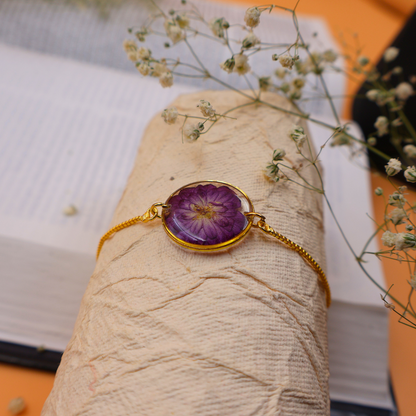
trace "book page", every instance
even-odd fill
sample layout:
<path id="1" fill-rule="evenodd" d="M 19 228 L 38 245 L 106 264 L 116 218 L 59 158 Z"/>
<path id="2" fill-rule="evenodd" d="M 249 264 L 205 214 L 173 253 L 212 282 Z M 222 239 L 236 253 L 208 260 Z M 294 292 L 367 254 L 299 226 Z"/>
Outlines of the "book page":
<path id="1" fill-rule="evenodd" d="M 2 75 L 0 79 L 0 124 L 1 128 L 0 147 L 1 162 L 0 167 L 0 228 L 2 235 L 67 250 L 94 255 L 97 243 L 109 224 L 133 163 L 142 134 L 149 120 L 180 94 L 191 91 L 193 87 L 183 86 L 163 89 L 156 80 L 111 69 L 99 67 L 13 48 L 0 44 Z M 79 212 L 73 216 L 65 216 L 62 210 L 73 204 Z"/>

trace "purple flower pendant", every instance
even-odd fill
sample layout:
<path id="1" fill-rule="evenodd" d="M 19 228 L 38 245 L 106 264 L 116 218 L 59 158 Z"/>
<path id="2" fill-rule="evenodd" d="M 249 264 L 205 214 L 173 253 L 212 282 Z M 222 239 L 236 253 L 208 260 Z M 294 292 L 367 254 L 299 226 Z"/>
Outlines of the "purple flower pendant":
<path id="1" fill-rule="evenodd" d="M 171 195 L 166 202 L 167 208 L 163 209 L 162 217 L 163 223 L 168 234 L 174 241 L 187 248 L 204 251 L 219 250 L 237 242 L 251 229 L 252 222 L 243 212 L 251 212 L 253 208 L 251 202 L 245 194 L 237 188 L 225 183 L 214 181 L 206 181 L 191 184 L 181 188 Z"/>

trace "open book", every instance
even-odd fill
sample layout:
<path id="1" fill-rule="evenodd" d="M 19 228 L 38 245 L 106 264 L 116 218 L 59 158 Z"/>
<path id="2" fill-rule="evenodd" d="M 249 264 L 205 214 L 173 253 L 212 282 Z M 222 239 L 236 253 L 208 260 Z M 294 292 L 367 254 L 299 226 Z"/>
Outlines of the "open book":
<path id="1" fill-rule="evenodd" d="M 119 61 L 107 61 L 99 54 L 93 59 L 87 59 L 89 51 L 85 50 L 74 60 L 48 55 L 43 52 L 59 54 L 63 49 L 44 50 L 44 41 L 29 46 L 31 51 L 0 42 L 0 59 L 2 66 L 0 81 L 0 190 L 2 196 L 0 200 L 0 339 L 3 343 L 0 352 L 0 359 L 19 362 L 14 356 L 20 349 L 13 344 L 34 347 L 21 353 L 20 362 L 52 369 L 71 336 L 79 305 L 95 263 L 95 250 L 100 237 L 107 229 L 133 163 L 142 133 L 151 117 L 160 112 L 178 95 L 195 90 L 198 86 L 190 79 L 169 89 L 162 89 L 156 80 L 116 68 Z M 380 301 L 378 292 L 360 270 L 342 239 L 330 215 L 326 211 L 327 273 L 333 293 L 333 305 L 329 311 L 330 391 L 334 402 L 346 402 L 387 409 L 393 409 L 388 387 L 387 350 L 387 314 Z M 365 238 L 372 233 L 372 224 L 364 215 L 371 210 L 368 172 L 350 163 L 347 154 L 337 149 L 325 149 L 322 155 L 328 197 L 354 248 L 359 252 Z M 317 19 L 301 19 L 301 29 L 307 36 L 317 32 L 316 47 L 322 50 L 335 48 L 325 24 Z M 284 28 L 277 34 L 287 33 L 288 39 L 279 39 L 282 43 L 293 39 L 291 18 L 269 15 L 257 33 L 265 42 L 272 36 L 277 25 Z M 244 9 L 230 8 L 214 3 L 200 3 L 200 9 L 208 16 L 226 16 L 232 21 L 242 21 Z M 22 6 L 12 9 L 21 0 L 7 0 L 0 22 L 9 13 L 30 25 L 36 13 Z M 68 19 L 82 20 L 86 16 L 72 11 L 64 15 L 52 13 L 46 28 L 61 24 L 64 32 L 69 29 Z M 328 75 L 327 82 L 334 95 L 342 95 L 345 84 L 341 74 Z M 121 50 L 124 28 L 111 19 L 106 24 L 110 31 L 117 27 L 119 40 L 115 54 L 121 52 L 122 65 L 129 64 Z M 311 124 L 310 129 L 317 148 L 329 138 L 328 132 Z M 330 116 L 329 103 L 322 102 L 309 105 L 317 116 Z M 382 272 L 377 262 L 371 262 L 366 266 L 382 285 Z M 62 212 L 70 206 L 76 207 L 77 215 L 67 216 Z M 216 65 L 229 57 L 215 56 Z M 358 206 L 350 202 L 358 199 L 360 203 L 356 213 L 351 208 Z M 203 89 L 214 88 L 210 83 L 202 84 Z M 341 100 L 335 103 L 340 110 Z M 129 14 L 130 3 L 124 13 Z M 42 3 L 41 8 L 51 7 Z"/>

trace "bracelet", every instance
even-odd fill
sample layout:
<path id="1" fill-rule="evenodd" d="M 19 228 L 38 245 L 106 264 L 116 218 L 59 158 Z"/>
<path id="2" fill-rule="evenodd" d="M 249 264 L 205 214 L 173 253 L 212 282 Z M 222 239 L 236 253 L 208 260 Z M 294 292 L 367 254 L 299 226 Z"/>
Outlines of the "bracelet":
<path id="1" fill-rule="evenodd" d="M 207 180 L 193 183 L 183 186 L 170 195 L 165 203 L 154 203 L 143 215 L 135 217 L 115 226 L 101 237 L 97 250 L 97 260 L 105 242 L 116 232 L 140 222 L 145 223 L 159 217 L 167 234 L 174 242 L 187 249 L 202 252 L 214 252 L 225 249 L 240 242 L 247 234 L 252 227 L 258 228 L 276 239 L 298 253 L 318 275 L 319 280 L 326 292 L 326 304 L 328 308 L 331 303 L 331 296 L 329 284 L 323 270 L 307 251 L 300 246 L 276 231 L 266 223 L 263 215 L 256 213 L 249 197 L 241 189 L 222 181 Z M 257 222 L 253 221 L 258 218 Z"/>

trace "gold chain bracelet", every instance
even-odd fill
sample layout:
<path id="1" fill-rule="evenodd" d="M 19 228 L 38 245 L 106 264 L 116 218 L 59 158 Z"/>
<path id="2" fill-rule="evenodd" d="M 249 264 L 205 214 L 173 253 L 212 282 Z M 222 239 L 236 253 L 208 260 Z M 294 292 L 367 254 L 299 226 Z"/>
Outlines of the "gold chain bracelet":
<path id="1" fill-rule="evenodd" d="M 182 187 L 169 196 L 165 203 L 154 203 L 143 215 L 135 217 L 115 226 L 105 233 L 100 240 L 97 250 L 97 260 L 105 242 L 116 232 L 140 222 L 146 223 L 156 218 L 160 218 L 166 232 L 171 239 L 181 246 L 188 249 L 201 252 L 213 252 L 225 249 L 241 241 L 252 227 L 258 228 L 265 233 L 274 237 L 279 241 L 298 253 L 317 274 L 326 294 L 326 304 L 328 308 L 331 303 L 331 296 L 329 284 L 325 274 L 320 266 L 305 249 L 276 231 L 265 222 L 265 217 L 255 212 L 252 202 L 246 194 L 238 188 L 225 182 L 208 180 L 210 181 L 195 182 Z M 255 217 L 259 218 L 255 224 Z M 161 206 L 161 213 L 158 212 Z"/>

